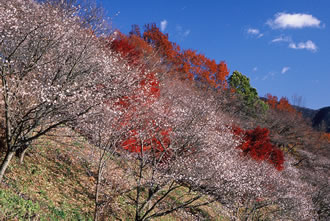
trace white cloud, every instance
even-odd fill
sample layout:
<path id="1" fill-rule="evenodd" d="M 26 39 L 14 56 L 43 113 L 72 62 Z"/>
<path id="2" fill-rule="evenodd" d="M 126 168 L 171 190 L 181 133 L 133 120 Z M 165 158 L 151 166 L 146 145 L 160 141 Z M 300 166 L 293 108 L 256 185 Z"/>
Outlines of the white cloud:
<path id="1" fill-rule="evenodd" d="M 283 67 L 281 73 L 284 74 L 291 69 L 289 68 L 291 67 Z"/>
<path id="2" fill-rule="evenodd" d="M 190 34 L 190 30 L 186 30 L 183 34 L 184 37 L 186 37 Z"/>
<path id="3" fill-rule="evenodd" d="M 291 38 L 286 36 L 281 36 L 277 38 L 276 38 L 271 41 L 272 43 L 281 42 L 292 42 Z"/>
<path id="4" fill-rule="evenodd" d="M 252 34 L 257 35 L 261 32 L 257 29 L 250 28 L 246 31 L 250 34 Z"/>
<path id="5" fill-rule="evenodd" d="M 295 49 L 299 50 L 297 49 L 305 49 L 310 51 L 315 52 L 317 51 L 317 47 L 313 41 L 309 40 L 305 42 L 301 42 L 297 44 L 293 42 L 289 44 L 289 48 Z"/>
<path id="6" fill-rule="evenodd" d="M 277 13 L 274 20 L 271 19 L 266 22 L 271 28 L 276 29 L 280 28 L 284 29 L 289 28 L 295 28 L 314 27 L 320 27 L 321 21 L 318 19 L 309 14 L 305 14 L 297 13 L 293 14 L 287 13 Z"/>
<path id="7" fill-rule="evenodd" d="M 258 67 L 254 67 L 253 70 L 255 73 L 258 69 Z"/>
<path id="8" fill-rule="evenodd" d="M 163 20 L 162 22 L 161 20 L 160 27 L 161 31 L 164 32 L 166 28 L 168 23 L 167 20 Z"/>
<path id="9" fill-rule="evenodd" d="M 258 29 L 251 28 L 250 27 L 247 31 L 248 34 L 253 35 L 258 37 L 256 38 L 259 38 L 263 36 L 265 34 L 261 33 L 260 32 Z"/>
<path id="10" fill-rule="evenodd" d="M 295 43 L 290 37 L 286 36 L 281 36 L 277 38 L 276 38 L 271 41 L 273 43 L 286 42 L 288 43 L 288 47 L 292 49 L 305 49 L 314 52 L 316 52 L 318 49 L 316 45 L 313 41 L 309 40 L 305 42 Z"/>
<path id="11" fill-rule="evenodd" d="M 262 78 L 263 81 L 268 79 L 269 78 L 275 79 L 274 78 L 274 77 L 276 74 L 277 73 L 272 71 L 270 72 Z"/>
<path id="12" fill-rule="evenodd" d="M 176 27 L 177 35 L 180 39 L 181 40 L 182 40 L 187 37 L 190 33 L 191 31 L 188 29 L 185 30 L 181 25 L 177 25 Z"/>

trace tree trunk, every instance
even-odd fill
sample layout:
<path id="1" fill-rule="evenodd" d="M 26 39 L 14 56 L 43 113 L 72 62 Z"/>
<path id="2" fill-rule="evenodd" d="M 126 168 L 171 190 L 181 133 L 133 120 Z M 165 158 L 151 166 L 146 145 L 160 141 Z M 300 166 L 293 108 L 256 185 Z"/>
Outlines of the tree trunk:
<path id="1" fill-rule="evenodd" d="M 97 177 L 95 191 L 95 204 L 94 217 L 94 221 L 97 221 L 98 219 L 99 200 L 100 184 L 102 178 L 103 166 L 104 166 L 103 162 L 105 154 L 105 150 L 103 150 L 102 152 L 101 150 L 100 157 L 97 172 Z"/>
<path id="2" fill-rule="evenodd" d="M 24 157 L 27 150 L 27 148 L 24 148 L 24 149 L 20 151 L 18 155 L 20 164 L 23 164 Z"/>
<path id="3" fill-rule="evenodd" d="M 15 154 L 15 152 L 7 152 L 5 157 L 1 165 L 0 170 L 0 183 L 1 183 L 5 172 L 12 158 Z"/>
<path id="4" fill-rule="evenodd" d="M 15 155 L 15 156 L 19 158 L 19 159 L 20 164 L 23 164 L 23 161 L 27 150 L 29 146 L 29 144 L 25 144 L 21 145 L 19 149 L 16 150 Z"/>
<path id="5" fill-rule="evenodd" d="M 94 217 L 94 221 L 97 221 L 98 219 L 98 208 L 99 204 L 98 206 L 99 202 L 98 204 L 99 198 L 99 194 L 100 178 L 100 174 L 98 174 L 96 186 L 95 193 L 95 204 Z"/>

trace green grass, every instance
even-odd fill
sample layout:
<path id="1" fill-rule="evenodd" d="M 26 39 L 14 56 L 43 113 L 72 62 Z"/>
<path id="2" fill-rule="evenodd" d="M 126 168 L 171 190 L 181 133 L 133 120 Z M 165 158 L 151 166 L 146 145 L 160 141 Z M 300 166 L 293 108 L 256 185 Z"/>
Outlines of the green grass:
<path id="1" fill-rule="evenodd" d="M 11 220 L 15 218 L 19 220 L 27 220 L 35 217 L 39 214 L 41 210 L 39 204 L 32 201 L 24 198 L 10 191 L 0 189 L 0 216 L 1 220 Z"/>

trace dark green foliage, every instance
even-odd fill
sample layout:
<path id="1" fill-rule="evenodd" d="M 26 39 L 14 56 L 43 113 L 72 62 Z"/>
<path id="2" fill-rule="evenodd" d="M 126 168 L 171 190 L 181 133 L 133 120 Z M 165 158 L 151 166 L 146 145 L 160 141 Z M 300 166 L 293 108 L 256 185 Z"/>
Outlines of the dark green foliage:
<path id="1" fill-rule="evenodd" d="M 238 71 L 234 71 L 230 77 L 228 78 L 228 82 L 229 86 L 234 92 L 238 94 L 240 99 L 242 99 L 244 106 L 245 111 L 253 114 L 257 112 L 263 112 L 267 111 L 268 107 L 267 103 L 266 105 L 262 100 L 260 100 L 256 89 L 250 86 L 250 79 Z"/>

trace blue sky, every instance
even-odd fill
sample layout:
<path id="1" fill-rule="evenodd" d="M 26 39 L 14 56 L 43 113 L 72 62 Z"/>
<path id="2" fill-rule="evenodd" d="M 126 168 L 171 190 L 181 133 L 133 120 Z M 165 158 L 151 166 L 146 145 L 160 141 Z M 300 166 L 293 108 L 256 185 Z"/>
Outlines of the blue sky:
<path id="1" fill-rule="evenodd" d="M 112 20 L 113 29 L 118 29 L 124 33 L 128 33 L 134 23 L 142 26 L 148 23 L 156 23 L 164 32 L 169 34 L 170 40 L 177 43 L 184 49 L 194 49 L 217 61 L 225 60 L 231 71 L 238 70 L 250 78 L 252 86 L 256 88 L 260 96 L 270 93 L 279 97 L 284 96 L 290 98 L 295 95 L 303 97 L 305 107 L 316 109 L 326 106 L 330 106 L 330 0 L 322 0 L 211 0 L 197 1 L 193 0 L 144 0 L 136 1 L 132 0 L 126 1 L 99 0 Z"/>

